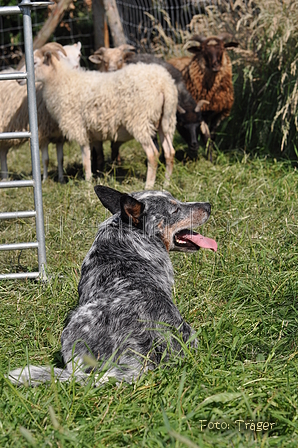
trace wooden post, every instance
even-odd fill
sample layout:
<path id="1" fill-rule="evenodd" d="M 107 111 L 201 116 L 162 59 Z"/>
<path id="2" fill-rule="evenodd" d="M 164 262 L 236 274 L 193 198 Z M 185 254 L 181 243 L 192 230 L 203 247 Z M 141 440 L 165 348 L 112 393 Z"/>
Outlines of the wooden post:
<path id="1" fill-rule="evenodd" d="M 65 12 L 73 0 L 60 0 L 54 8 L 53 8 L 49 17 L 46 21 L 41 29 L 36 36 L 33 42 L 33 49 L 37 49 L 44 45 L 49 39 L 55 30 L 57 26 L 60 22 Z"/>
<path id="2" fill-rule="evenodd" d="M 127 43 L 126 40 L 120 18 L 119 14 L 115 0 L 103 0 L 103 2 L 108 23 L 108 24 L 110 28 L 113 40 L 113 43 L 115 47 Z"/>
<path id="3" fill-rule="evenodd" d="M 101 47 L 105 46 L 105 11 L 103 3 L 103 0 L 92 0 L 93 23 L 94 27 L 94 50 L 96 50 Z"/>
<path id="4" fill-rule="evenodd" d="M 107 21 L 105 17 L 104 24 L 104 46 L 107 48 L 111 47 L 110 46 L 109 37 L 109 31 Z"/>

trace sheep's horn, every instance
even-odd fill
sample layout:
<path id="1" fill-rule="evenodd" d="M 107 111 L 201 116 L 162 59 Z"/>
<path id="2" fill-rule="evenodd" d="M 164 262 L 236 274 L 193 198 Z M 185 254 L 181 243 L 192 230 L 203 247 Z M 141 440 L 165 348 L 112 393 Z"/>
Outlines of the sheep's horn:
<path id="1" fill-rule="evenodd" d="M 44 54 L 49 51 L 50 52 L 60 61 L 59 52 L 63 54 L 66 58 L 67 56 L 67 54 L 62 45 L 56 42 L 51 42 L 44 45 L 44 46 L 40 48 L 40 51 Z"/>
<path id="2" fill-rule="evenodd" d="M 201 43 L 196 41 L 188 41 L 183 47 L 184 50 L 189 50 L 189 48 L 199 48 L 201 47 Z"/>
<path id="3" fill-rule="evenodd" d="M 202 44 L 207 38 L 203 36 L 199 35 L 194 35 L 187 41 L 191 42 L 194 41 L 199 43 Z"/>
<path id="4" fill-rule="evenodd" d="M 94 54 L 95 55 L 101 55 L 108 49 L 105 47 L 101 47 L 95 51 Z"/>
<path id="5" fill-rule="evenodd" d="M 136 48 L 134 46 L 127 44 L 123 44 L 118 47 L 120 50 L 127 51 L 136 51 Z"/>
<path id="6" fill-rule="evenodd" d="M 177 107 L 177 111 L 181 114 L 185 114 L 186 113 L 185 109 L 183 109 L 178 103 Z"/>
<path id="7" fill-rule="evenodd" d="M 206 39 L 205 37 L 197 35 L 195 35 L 188 39 L 188 40 L 182 49 L 187 50 L 192 47 L 196 47 L 200 48 L 202 44 L 203 44 Z"/>
<path id="8" fill-rule="evenodd" d="M 200 128 L 203 135 L 207 136 L 207 138 L 210 138 L 211 134 L 210 136 L 210 131 L 208 126 L 206 122 L 202 121 Z"/>
<path id="9" fill-rule="evenodd" d="M 223 33 L 219 35 L 218 34 L 217 38 L 223 41 L 227 41 L 232 39 L 232 35 L 229 33 Z"/>
<path id="10" fill-rule="evenodd" d="M 206 100 L 199 100 L 199 101 L 196 106 L 195 111 L 196 112 L 200 112 L 201 109 L 204 104 L 209 104 L 210 102 Z"/>

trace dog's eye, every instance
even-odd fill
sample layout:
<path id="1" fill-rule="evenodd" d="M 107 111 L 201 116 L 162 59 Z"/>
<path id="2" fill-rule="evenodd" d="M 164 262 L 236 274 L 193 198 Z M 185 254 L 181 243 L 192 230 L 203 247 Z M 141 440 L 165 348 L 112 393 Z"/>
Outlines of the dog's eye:
<path id="1" fill-rule="evenodd" d="M 172 213 L 172 214 L 176 214 L 176 213 L 180 212 L 180 208 L 178 206 Z"/>

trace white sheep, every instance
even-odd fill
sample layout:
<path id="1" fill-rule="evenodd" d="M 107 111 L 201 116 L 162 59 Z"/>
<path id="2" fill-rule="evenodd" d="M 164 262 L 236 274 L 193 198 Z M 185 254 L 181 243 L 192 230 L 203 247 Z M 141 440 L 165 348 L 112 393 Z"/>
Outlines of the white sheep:
<path id="1" fill-rule="evenodd" d="M 159 154 L 153 142 L 152 138 L 158 130 L 165 155 L 166 163 L 165 183 L 168 183 L 173 169 L 174 157 L 175 152 L 172 143 L 176 122 L 176 115 L 178 96 L 174 81 L 167 71 L 162 67 L 154 64 L 150 66 L 141 63 L 128 66 L 119 71 L 108 73 L 102 73 L 94 71 L 75 71 L 69 69 L 56 51 L 41 48 L 35 52 L 34 57 L 36 80 L 43 82 L 43 96 L 49 111 L 56 120 L 65 137 L 72 141 L 76 141 L 81 145 L 85 175 L 88 181 L 91 176 L 90 141 L 116 140 L 124 142 L 133 138 L 140 142 L 147 156 L 148 164 L 146 183 L 145 188 L 152 188 L 155 182 Z"/>
<path id="2" fill-rule="evenodd" d="M 25 131 L 29 130 L 29 117 L 27 96 L 26 81 L 17 82 L 13 80 L 0 82 L 0 132 L 4 132 Z M 56 121 L 52 118 L 47 109 L 43 100 L 42 93 L 42 85 L 37 83 L 36 86 L 36 93 L 38 124 L 39 145 L 42 153 L 43 171 L 43 180 L 47 180 L 49 159 L 48 152 L 48 143 L 56 143 L 58 168 L 58 178 L 59 182 L 63 182 L 63 146 L 64 138 L 60 130 Z M 8 176 L 7 157 L 8 150 L 12 147 L 19 147 L 23 142 L 23 140 L 17 139 L 12 139 L 8 140 L 0 140 L 1 177 L 5 180 Z M 81 49 L 81 42 L 75 43 L 77 44 L 64 46 L 64 53 L 60 52 L 61 57 L 63 57 L 70 68 L 77 69 L 80 63 Z M 60 45 L 55 43 L 48 43 L 47 48 L 60 50 Z M 26 68 L 23 66 L 19 71 L 23 71 Z M 13 72 L 11 68 L 5 72 Z"/>

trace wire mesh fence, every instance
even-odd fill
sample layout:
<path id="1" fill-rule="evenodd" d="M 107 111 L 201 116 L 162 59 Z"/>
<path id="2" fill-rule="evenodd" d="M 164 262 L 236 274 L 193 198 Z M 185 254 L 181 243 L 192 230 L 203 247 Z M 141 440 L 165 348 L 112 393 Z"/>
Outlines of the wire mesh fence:
<path id="1" fill-rule="evenodd" d="M 90 2 L 88 4 L 83 0 L 78 0 L 73 2 L 55 31 L 51 39 L 52 41 L 56 41 L 64 45 L 71 44 L 80 41 L 84 50 L 83 57 L 89 55 L 93 49 L 93 41 L 94 29 L 92 12 L 92 8 Z M 15 67 L 20 60 L 24 52 L 24 43 L 21 19 L 19 17 L 7 16 L 2 16 L 0 19 L 0 69 L 10 66 Z M 39 9 L 32 11 L 32 30 L 34 38 L 42 27 L 50 14 L 50 8 L 43 10 Z M 1 6 L 12 5 L 17 5 L 21 2 L 17 0 L 1 0 Z"/>
<path id="2" fill-rule="evenodd" d="M 180 33 L 187 30 L 192 19 L 197 14 L 204 13 L 206 7 L 218 3 L 211 0 L 164 0 L 160 1 L 142 0 L 117 0 L 117 6 L 127 41 L 138 49 L 146 51 L 161 49 L 170 39 L 175 44 L 180 44 L 184 36 Z"/>
<path id="3" fill-rule="evenodd" d="M 116 0 L 117 5 L 127 43 L 135 46 L 139 51 L 154 52 L 165 52 L 169 46 L 183 43 L 191 22 L 194 17 L 199 14 L 205 14 L 208 8 L 216 8 L 222 10 L 227 10 L 233 2 L 229 0 Z M 93 21 L 92 6 L 92 0 L 74 0 L 53 35 L 51 40 L 56 41 L 64 45 L 81 41 L 83 50 L 83 64 L 88 65 L 88 56 L 94 51 L 94 29 L 96 25 Z M 0 69 L 9 66 L 15 67 L 23 55 L 24 47 L 21 22 L 19 17 L 6 16 L 8 17 L 0 17 Z M 32 12 L 33 37 L 37 34 L 50 14 L 50 9 L 46 10 L 37 10 Z M 0 5 L 17 5 L 19 0 L 2 0 Z"/>

